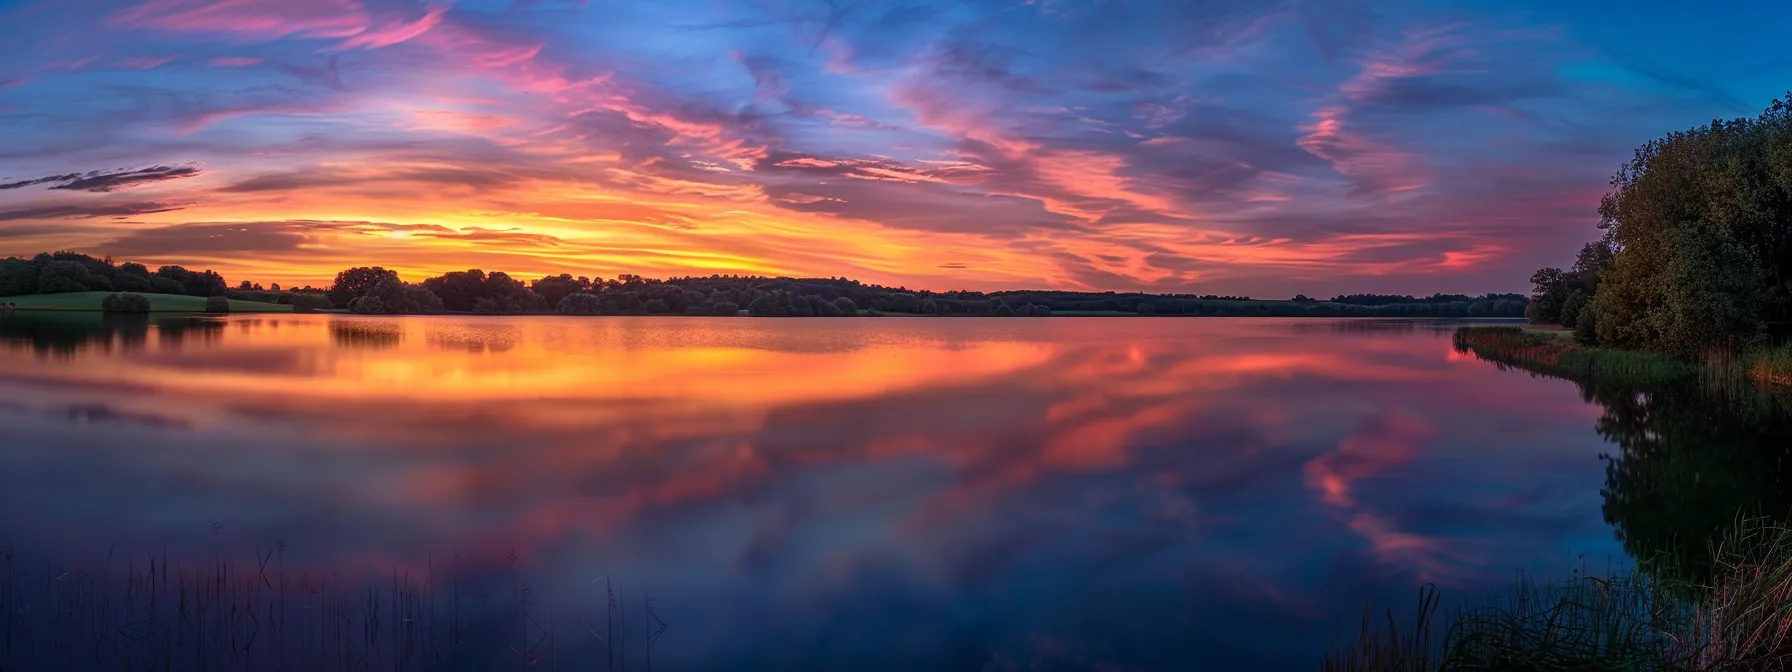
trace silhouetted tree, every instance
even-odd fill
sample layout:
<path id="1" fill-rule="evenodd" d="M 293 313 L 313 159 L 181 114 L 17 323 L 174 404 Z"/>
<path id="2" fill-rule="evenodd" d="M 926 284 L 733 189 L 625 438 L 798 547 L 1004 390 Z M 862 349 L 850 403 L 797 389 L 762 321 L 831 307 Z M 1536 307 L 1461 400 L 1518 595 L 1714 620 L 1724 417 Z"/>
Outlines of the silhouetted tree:
<path id="1" fill-rule="evenodd" d="M 1562 304 L 1559 321 L 1562 326 L 1572 329 L 1576 327 L 1578 317 L 1589 302 L 1589 294 L 1576 287 Z"/>
<path id="2" fill-rule="evenodd" d="M 586 292 L 578 292 L 567 295 L 557 302 L 556 307 L 557 312 L 564 314 L 577 315 L 594 315 L 602 313 L 602 303 L 597 295 Z"/>
<path id="3" fill-rule="evenodd" d="M 327 293 L 332 302 L 339 305 L 351 304 L 353 300 L 362 296 L 370 289 L 381 282 L 388 279 L 396 281 L 398 277 L 396 272 L 379 267 L 355 267 L 339 272 L 331 288 Z"/>
<path id="4" fill-rule="evenodd" d="M 227 314 L 231 312 L 229 298 L 222 296 L 207 297 L 204 307 L 204 312 L 220 314 Z"/>
<path id="5" fill-rule="evenodd" d="M 564 298 L 575 293 L 587 291 L 592 287 L 589 279 L 584 277 L 575 277 L 569 274 L 561 274 L 557 276 L 547 276 L 531 283 L 531 289 L 542 297 L 545 304 L 558 307 Z"/>
<path id="6" fill-rule="evenodd" d="M 353 313 L 368 315 L 384 315 L 388 313 L 383 301 L 378 296 L 362 296 L 349 301 L 348 310 Z"/>

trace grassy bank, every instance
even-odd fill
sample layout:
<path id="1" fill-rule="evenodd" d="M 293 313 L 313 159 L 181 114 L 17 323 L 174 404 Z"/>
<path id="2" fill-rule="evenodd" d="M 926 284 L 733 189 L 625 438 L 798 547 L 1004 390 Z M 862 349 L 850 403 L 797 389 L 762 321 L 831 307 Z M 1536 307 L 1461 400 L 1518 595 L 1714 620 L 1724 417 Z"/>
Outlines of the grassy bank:
<path id="1" fill-rule="evenodd" d="M 1544 584 L 1522 580 L 1500 602 L 1458 610 L 1440 620 L 1437 589 L 1422 588 L 1416 612 L 1404 623 L 1390 611 L 1381 619 L 1367 613 L 1357 636 L 1328 655 L 1321 668 L 1329 672 L 1422 672 L 1468 670 L 1647 672 L 1675 672 L 1699 670 L 1782 670 L 1792 663 L 1792 530 L 1751 523 L 1740 528 L 1714 555 L 1719 572 L 1709 585 L 1676 586 L 1637 573 L 1604 578 L 1578 574 L 1569 580 Z"/>
<path id="2" fill-rule="evenodd" d="M 1454 333 L 1454 344 L 1459 351 L 1472 352 L 1480 358 L 1500 364 L 1576 380 L 1596 380 L 1623 384 L 1654 385 L 1696 378 L 1700 373 L 1699 365 L 1674 357 L 1652 353 L 1584 346 L 1562 336 L 1560 332 L 1542 331 L 1513 326 L 1463 327 Z"/>
<path id="3" fill-rule="evenodd" d="M 1580 345 L 1572 340 L 1570 331 L 1526 326 L 1478 326 L 1461 328 L 1453 334 L 1456 349 L 1499 364 L 1583 382 L 1635 385 L 1656 385 L 1695 379 L 1714 384 L 1718 387 L 1750 383 L 1763 387 L 1792 389 L 1792 345 L 1739 353 L 1713 351 L 1698 363 L 1664 354 Z"/>
<path id="4" fill-rule="evenodd" d="M 21 310 L 101 311 L 101 300 L 112 292 L 97 292 L 97 291 L 0 297 L 0 301 L 13 303 Z M 193 296 L 147 293 L 141 295 L 149 298 L 152 312 L 204 312 L 206 298 Z M 279 304 L 231 299 L 230 305 L 233 312 L 255 312 L 260 313 L 291 312 L 291 306 Z"/>

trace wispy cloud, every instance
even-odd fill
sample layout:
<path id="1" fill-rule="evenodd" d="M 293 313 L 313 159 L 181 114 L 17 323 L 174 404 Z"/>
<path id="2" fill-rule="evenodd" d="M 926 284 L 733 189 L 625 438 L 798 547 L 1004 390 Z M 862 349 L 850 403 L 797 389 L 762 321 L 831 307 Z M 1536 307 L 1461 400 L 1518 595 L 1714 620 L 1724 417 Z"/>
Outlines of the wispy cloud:
<path id="1" fill-rule="evenodd" d="M 191 206 L 181 213 L 141 212 L 151 228 L 198 222 L 343 221 L 438 222 L 474 236 L 373 236 L 316 230 L 343 257 L 393 255 L 421 264 L 496 253 L 467 244 L 485 235 L 515 268 L 549 270 L 577 263 L 593 272 L 765 272 L 856 276 L 914 286 L 992 288 L 1025 284 L 1281 295 L 1360 291 L 1521 290 L 1526 267 L 1553 263 L 1591 229 L 1604 178 L 1639 140 L 1774 94 L 1693 59 L 1667 73 L 1577 29 L 1599 18 L 1567 7 L 1530 15 L 1372 0 L 1348 3 L 1048 2 L 1009 8 L 941 2 L 816 4 L 689 0 L 614 5 L 383 0 L 152 0 L 84 11 L 53 5 L 22 14 L 0 81 L 29 83 L 0 90 L 0 117 L 17 143 L 0 149 L 6 210 L 56 222 L 85 211 L 75 195 L 141 188 Z M 322 274 L 319 260 L 256 263 L 257 273 Z M 283 243 L 293 238 L 218 230 L 223 238 Z M 93 32 L 79 47 L 35 36 Z M 70 231 L 70 246 L 110 241 L 90 231 Z M 79 174 L 62 172 L 80 165 L 150 166 Z M 171 154 L 206 166 L 158 163 Z"/>

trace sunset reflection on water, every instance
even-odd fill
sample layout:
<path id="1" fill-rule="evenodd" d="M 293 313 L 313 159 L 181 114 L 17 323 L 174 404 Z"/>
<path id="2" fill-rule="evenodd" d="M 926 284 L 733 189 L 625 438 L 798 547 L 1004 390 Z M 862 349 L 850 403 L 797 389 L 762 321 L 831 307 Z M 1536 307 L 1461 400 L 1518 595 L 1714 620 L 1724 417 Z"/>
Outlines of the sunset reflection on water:
<path id="1" fill-rule="evenodd" d="M 73 562 L 122 544 L 195 552 L 287 542 L 292 562 L 369 576 L 452 552 L 475 573 L 515 560 L 568 592 L 607 572 L 654 593 L 679 628 L 663 649 L 666 665 L 699 668 L 772 663 L 803 666 L 1051 657 L 1148 667 L 1194 660 L 1305 666 L 1367 602 L 1402 599 L 1424 581 L 1471 593 L 1504 584 L 1519 567 L 1547 573 L 1619 553 L 1599 515 L 1598 410 L 1580 403 L 1573 386 L 1511 373 L 1451 352 L 1446 323 L 1201 319 L 733 319 L 264 316 L 121 323 L 90 315 L 20 315 L 0 320 L 0 418 L 6 427 L 0 540 Z"/>

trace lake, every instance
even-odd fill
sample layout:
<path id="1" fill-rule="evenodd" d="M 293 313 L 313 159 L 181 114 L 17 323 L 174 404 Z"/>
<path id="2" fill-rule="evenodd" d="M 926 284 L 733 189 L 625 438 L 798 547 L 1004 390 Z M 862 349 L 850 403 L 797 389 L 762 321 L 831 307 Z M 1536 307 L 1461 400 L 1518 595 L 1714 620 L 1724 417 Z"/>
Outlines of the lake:
<path id="1" fill-rule="evenodd" d="M 1630 563 L 1606 516 L 1609 442 L 1597 428 L 1609 408 L 1568 382 L 1504 370 L 1451 348 L 1453 322 L 1218 318 L 864 319 L 246 316 L 212 319 L 21 313 L 0 320 L 0 547 L 9 550 L 14 605 L 80 577 L 236 566 L 245 610 L 275 594 L 379 594 L 445 609 L 465 658 L 413 657 L 416 669 L 587 662 L 597 655 L 665 669 L 1308 669 L 1373 606 L 1409 613 L 1419 585 L 1437 584 L 1449 600 L 1496 594 L 1522 570 L 1546 577 Z M 82 656 L 49 644 L 10 661 Z M 238 638 L 267 620 L 254 612 L 229 629 Z"/>

